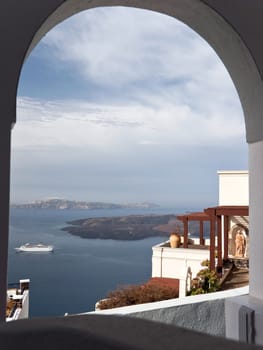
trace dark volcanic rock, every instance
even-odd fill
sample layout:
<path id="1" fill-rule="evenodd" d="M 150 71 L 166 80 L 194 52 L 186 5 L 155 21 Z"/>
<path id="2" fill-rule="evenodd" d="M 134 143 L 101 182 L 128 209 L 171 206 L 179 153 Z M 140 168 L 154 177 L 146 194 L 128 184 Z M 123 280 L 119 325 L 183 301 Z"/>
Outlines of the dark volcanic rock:
<path id="1" fill-rule="evenodd" d="M 85 238 L 116 239 L 114 240 L 137 240 L 157 236 L 168 237 L 170 233 L 158 230 L 158 226 L 176 220 L 175 215 L 169 214 L 171 215 L 135 215 L 116 217 L 90 218 L 68 222 L 71 226 L 64 227 L 63 230 L 75 235 Z"/>

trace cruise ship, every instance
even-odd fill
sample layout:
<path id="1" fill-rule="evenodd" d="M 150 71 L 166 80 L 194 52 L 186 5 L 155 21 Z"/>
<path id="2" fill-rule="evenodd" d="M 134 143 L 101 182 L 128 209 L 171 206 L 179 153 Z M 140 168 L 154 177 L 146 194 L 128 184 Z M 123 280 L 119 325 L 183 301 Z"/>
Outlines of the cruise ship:
<path id="1" fill-rule="evenodd" d="M 52 252 L 54 248 L 52 245 L 46 245 L 42 243 L 35 244 L 27 243 L 23 245 L 22 245 L 19 247 L 15 248 L 16 251 L 21 252 Z"/>

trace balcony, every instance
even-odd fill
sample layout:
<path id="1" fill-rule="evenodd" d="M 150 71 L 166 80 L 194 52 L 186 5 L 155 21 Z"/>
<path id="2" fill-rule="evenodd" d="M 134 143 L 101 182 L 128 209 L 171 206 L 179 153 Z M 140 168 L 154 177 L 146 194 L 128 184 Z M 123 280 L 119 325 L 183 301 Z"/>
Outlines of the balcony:
<path id="1" fill-rule="evenodd" d="M 191 239 L 188 244 L 188 248 L 184 248 L 183 242 L 179 248 L 171 248 L 168 241 L 162 243 L 153 247 L 152 248 L 153 252 L 152 257 L 152 277 L 156 277 L 173 278 L 180 279 L 186 275 L 187 271 L 190 267 L 193 277 L 200 271 L 201 267 L 201 262 L 205 260 L 209 259 L 209 240 L 205 240 L 205 245 L 200 245 L 197 239 Z"/>
<path id="2" fill-rule="evenodd" d="M 6 318 L 7 322 L 25 318 L 28 318 L 29 306 L 29 281 L 28 279 L 26 280 L 20 280 L 20 283 L 11 284 L 8 286 L 7 295 Z"/>

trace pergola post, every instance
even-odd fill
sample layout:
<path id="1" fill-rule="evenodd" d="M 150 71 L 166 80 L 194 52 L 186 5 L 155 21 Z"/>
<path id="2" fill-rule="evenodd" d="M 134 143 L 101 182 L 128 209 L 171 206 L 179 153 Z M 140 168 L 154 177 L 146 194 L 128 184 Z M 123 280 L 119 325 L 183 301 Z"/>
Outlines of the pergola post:
<path id="1" fill-rule="evenodd" d="M 203 222 L 201 219 L 199 223 L 200 229 L 200 245 L 204 245 L 204 227 Z"/>
<path id="2" fill-rule="evenodd" d="M 203 212 L 195 212 L 191 213 L 182 215 L 177 215 L 176 218 L 181 221 L 183 222 L 184 228 L 184 248 L 188 248 L 188 239 L 189 225 L 189 221 L 199 221 L 199 241 L 200 245 L 204 245 L 205 244 L 204 235 L 204 221 L 209 221 L 209 216 L 207 213 Z"/>
<path id="3" fill-rule="evenodd" d="M 217 215 L 217 255 L 218 259 L 217 264 L 218 267 L 222 267 L 222 217 L 221 215 Z"/>
<path id="4" fill-rule="evenodd" d="M 224 215 L 224 260 L 226 261 L 228 258 L 228 241 L 229 237 L 228 237 L 229 221 L 229 217 L 226 215 Z"/>
<path id="5" fill-rule="evenodd" d="M 209 213 L 210 219 L 210 270 L 215 270 L 215 211 L 213 208 L 205 210 L 208 215 Z"/>
<path id="6" fill-rule="evenodd" d="M 188 247 L 188 233 L 189 229 L 188 228 L 188 219 L 186 216 L 183 221 L 184 223 L 184 238 L 183 247 L 186 248 Z"/>

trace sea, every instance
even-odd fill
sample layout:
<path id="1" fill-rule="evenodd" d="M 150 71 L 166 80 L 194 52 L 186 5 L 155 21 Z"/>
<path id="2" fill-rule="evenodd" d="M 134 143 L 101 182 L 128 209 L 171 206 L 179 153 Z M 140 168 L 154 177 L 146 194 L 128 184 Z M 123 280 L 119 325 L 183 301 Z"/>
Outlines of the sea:
<path id="1" fill-rule="evenodd" d="M 150 209 L 138 209 L 62 210 L 30 209 L 12 208 L 10 214 L 9 256 L 8 261 L 8 283 L 15 283 L 22 279 L 30 278 L 30 317 L 62 316 L 66 313 L 73 314 L 94 311 L 95 302 L 106 297 L 109 291 L 113 290 L 120 286 L 143 283 L 151 278 L 151 266 L 152 246 L 160 243 L 166 239 L 162 237 L 155 237 L 133 241 L 125 241 L 93 239 L 85 239 L 72 235 L 60 229 L 66 226 L 68 221 L 93 217 L 107 217 L 137 214 L 169 214 L 184 213 L 187 209 L 157 207 Z M 50 253 L 42 253 L 16 252 L 14 248 L 28 242 L 33 243 L 41 242 L 54 245 L 54 251 Z"/>

